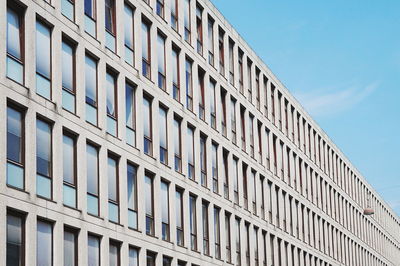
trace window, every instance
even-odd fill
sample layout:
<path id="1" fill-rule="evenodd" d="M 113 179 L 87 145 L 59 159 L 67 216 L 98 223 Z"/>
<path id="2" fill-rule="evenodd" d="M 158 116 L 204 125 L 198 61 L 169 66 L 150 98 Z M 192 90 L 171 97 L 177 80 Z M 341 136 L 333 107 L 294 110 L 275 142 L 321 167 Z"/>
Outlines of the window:
<path id="1" fill-rule="evenodd" d="M 24 113 L 11 105 L 8 105 L 7 108 L 7 185 L 17 188 L 21 189 L 25 188 L 24 172 L 25 162 L 25 144 L 24 121 Z"/>
<path id="2" fill-rule="evenodd" d="M 226 229 L 225 235 L 226 241 L 225 239 L 226 249 L 226 259 L 228 263 L 231 263 L 231 234 L 230 223 L 230 219 L 231 215 L 230 214 L 226 212 L 225 215 L 225 231 Z"/>
<path id="3" fill-rule="evenodd" d="M 190 4 L 190 0 L 184 0 L 184 38 L 186 42 L 190 43 L 191 41 L 191 21 Z"/>
<path id="4" fill-rule="evenodd" d="M 36 258 L 36 264 L 42 266 L 49 266 L 53 265 L 53 225 L 50 223 L 45 221 L 39 220 L 37 222 L 37 241 L 36 245 L 37 249 Z"/>
<path id="5" fill-rule="evenodd" d="M 186 75 L 186 94 L 187 96 L 186 101 L 186 105 L 188 110 L 193 111 L 193 90 L 192 71 L 192 61 L 190 61 L 187 57 L 185 61 Z"/>
<path id="6" fill-rule="evenodd" d="M 219 70 L 220 74 L 224 76 L 225 74 L 225 70 L 224 45 L 224 37 L 225 33 L 220 27 L 219 29 L 218 43 L 219 53 Z"/>
<path id="7" fill-rule="evenodd" d="M 7 210 L 6 239 L 6 266 L 21 265 L 25 265 L 24 256 L 25 258 L 25 218 L 21 214 L 8 211 Z"/>
<path id="8" fill-rule="evenodd" d="M 171 27 L 176 31 L 178 31 L 178 0 L 171 0 Z"/>
<path id="9" fill-rule="evenodd" d="M 229 40 L 229 80 L 230 84 L 234 86 L 234 43 L 230 38 Z"/>
<path id="10" fill-rule="evenodd" d="M 164 0 L 157 0 L 156 3 L 156 11 L 157 15 L 163 18 L 164 18 Z"/>
<path id="11" fill-rule="evenodd" d="M 240 111 L 241 125 L 241 138 L 242 150 L 245 151 L 246 151 L 246 130 L 245 113 L 245 109 L 243 108 L 242 107 Z"/>
<path id="12" fill-rule="evenodd" d="M 242 165 L 242 169 L 243 193 L 244 208 L 247 210 L 248 210 L 248 185 L 247 170 L 248 166 L 244 163 Z"/>
<path id="13" fill-rule="evenodd" d="M 88 253 L 87 251 L 88 257 L 88 266 L 100 266 L 100 247 L 101 241 L 100 237 L 90 234 L 88 236 Z"/>
<path id="14" fill-rule="evenodd" d="M 138 248 L 132 247 L 130 245 L 129 250 L 129 266 L 138 266 L 139 264 L 139 252 Z"/>
<path id="15" fill-rule="evenodd" d="M 63 108 L 71 113 L 75 113 L 75 72 L 75 46 L 69 41 L 63 38 L 62 47 L 62 104 Z"/>
<path id="16" fill-rule="evenodd" d="M 207 138 L 205 135 L 201 134 L 200 139 L 200 157 L 201 175 L 201 185 L 205 187 L 207 187 Z"/>
<path id="17" fill-rule="evenodd" d="M 161 209 L 162 229 L 162 239 L 166 241 L 170 241 L 170 232 L 169 211 L 169 183 L 165 182 L 166 181 L 161 181 L 161 192 L 160 199 Z"/>
<path id="18" fill-rule="evenodd" d="M 192 195 L 190 195 L 189 198 L 189 203 L 190 221 L 190 225 L 191 245 L 191 249 L 196 251 L 197 249 L 197 224 L 196 205 L 196 200 L 197 200 L 196 196 Z"/>
<path id="19" fill-rule="evenodd" d="M 227 137 L 227 131 L 226 120 L 227 122 L 226 113 L 226 91 L 222 89 L 221 90 L 221 104 L 222 110 L 221 121 L 221 127 L 223 136 Z"/>
<path id="20" fill-rule="evenodd" d="M 167 130 L 168 126 L 167 121 L 167 111 L 165 108 L 161 107 L 159 109 L 159 123 L 160 151 L 160 162 L 167 165 L 168 163 L 168 154 L 167 135 Z"/>
<path id="21" fill-rule="evenodd" d="M 210 117 L 211 127 L 215 129 L 216 129 L 216 90 L 216 85 L 215 81 L 211 80 L 210 79 L 209 85 L 210 91 L 209 91 L 210 113 Z"/>
<path id="22" fill-rule="evenodd" d="M 50 124 L 42 120 L 37 119 L 36 126 L 36 157 L 37 177 L 37 181 L 36 185 L 37 195 L 48 199 L 52 199 L 52 129 Z"/>
<path id="23" fill-rule="evenodd" d="M 265 132 L 266 152 L 266 158 L 267 168 L 269 171 L 270 167 L 270 142 L 269 140 L 270 132 L 268 128 L 265 128 Z"/>
<path id="24" fill-rule="evenodd" d="M 254 148 L 255 141 L 254 140 L 254 115 L 253 117 L 250 113 L 249 118 L 250 118 L 249 125 L 250 146 L 250 154 L 253 159 L 255 155 Z"/>
<path id="25" fill-rule="evenodd" d="M 188 172 L 187 174 L 189 179 L 195 180 L 195 175 L 194 168 L 195 170 L 194 151 L 194 128 L 193 128 L 189 126 L 187 128 L 187 146 L 186 144 L 188 163 Z"/>
<path id="26" fill-rule="evenodd" d="M 64 254 L 63 252 L 64 260 L 64 265 L 67 266 L 74 266 L 78 265 L 78 235 L 77 231 L 66 227 L 64 229 Z"/>
<path id="27" fill-rule="evenodd" d="M 260 163 L 263 164 L 262 149 L 263 146 L 262 141 L 262 129 L 263 125 L 261 121 L 258 120 L 257 127 L 258 143 L 258 158 Z"/>
<path id="28" fill-rule="evenodd" d="M 51 29 L 46 25 L 40 21 L 37 21 L 36 24 L 36 90 L 37 94 L 51 101 L 51 38 Z"/>
<path id="29" fill-rule="evenodd" d="M 129 5 L 125 4 L 124 7 L 124 34 L 125 56 L 125 61 L 132 66 L 134 66 L 134 14 L 134 10 Z"/>
<path id="30" fill-rule="evenodd" d="M 165 37 L 163 37 L 159 32 L 157 35 L 157 53 L 158 59 L 157 57 L 158 69 L 158 87 L 163 90 L 165 91 L 166 89 L 166 84 L 165 79 L 166 75 L 165 54 Z"/>
<path id="31" fill-rule="evenodd" d="M 232 97 L 231 99 L 231 129 L 232 141 L 235 145 L 237 142 L 237 136 L 236 132 L 237 128 L 236 123 L 236 99 L 235 101 Z"/>
<path id="32" fill-rule="evenodd" d="M 146 266 L 156 266 L 156 255 L 158 254 L 148 251 L 147 250 L 146 259 Z"/>
<path id="33" fill-rule="evenodd" d="M 228 152 L 224 150 L 223 153 L 223 162 L 222 173 L 224 180 L 223 179 L 224 185 L 224 195 L 225 199 L 229 199 L 229 183 L 228 166 Z"/>
<path id="34" fill-rule="evenodd" d="M 150 31 L 150 25 L 146 22 L 142 20 L 142 75 L 149 79 L 151 79 L 151 50 Z"/>
<path id="35" fill-rule="evenodd" d="M 96 37 L 96 0 L 84 0 L 84 4 L 85 22 L 85 31 L 89 34 L 94 37 Z"/>
<path id="36" fill-rule="evenodd" d="M 251 171 L 252 182 L 253 186 L 252 201 L 252 206 L 253 212 L 256 216 L 257 214 L 257 207 L 256 203 L 257 199 L 257 185 L 256 181 L 257 181 L 256 177 L 256 173 L 255 171 Z"/>
<path id="37" fill-rule="evenodd" d="M 238 60 L 239 70 L 239 89 L 240 93 L 244 94 L 243 77 L 243 53 L 239 48 L 239 56 Z"/>
<path id="38" fill-rule="evenodd" d="M 174 125 L 173 130 L 174 130 L 173 134 L 174 138 L 174 165 L 175 171 L 180 172 L 182 171 L 182 159 L 181 130 L 181 120 L 176 117 L 174 119 Z"/>
<path id="39" fill-rule="evenodd" d="M 250 265 L 250 224 L 246 222 L 245 223 L 245 228 L 246 232 L 245 237 L 246 238 L 245 241 L 246 241 L 245 246 L 245 251 L 246 261 L 247 265 Z M 277 265 L 281 265 L 280 263 Z"/>
<path id="40" fill-rule="evenodd" d="M 74 136 L 64 131 L 63 138 L 63 201 L 64 205 L 74 208 L 76 208 L 77 204 L 76 189 L 77 181 L 76 174 L 77 170 L 76 165 L 76 140 Z"/>
<path id="41" fill-rule="evenodd" d="M 218 184 L 218 144 L 214 143 L 212 143 L 212 169 L 213 187 L 213 192 L 215 193 L 219 193 Z"/>
<path id="42" fill-rule="evenodd" d="M 264 116 L 268 118 L 268 77 L 267 79 L 264 75 L 263 81 L 264 85 Z M 294 130 L 294 127 L 293 128 Z"/>
<path id="43" fill-rule="evenodd" d="M 108 158 L 108 214 L 110 222 L 119 223 L 119 189 L 118 166 L 118 159 L 111 155 L 109 155 Z"/>
<path id="44" fill-rule="evenodd" d="M 260 109 L 260 82 L 259 78 L 260 74 L 260 71 L 257 67 L 256 69 L 256 75 L 255 79 L 256 83 L 256 106 L 259 111 Z"/>
<path id="45" fill-rule="evenodd" d="M 24 20 L 23 13 L 20 7 L 14 7 L 8 6 L 7 9 L 7 60 L 6 58 L 7 77 L 21 84 L 25 83 L 24 82 L 24 61 L 25 57 L 24 48 Z"/>
<path id="46" fill-rule="evenodd" d="M 105 0 L 105 26 L 106 32 L 105 36 L 106 40 L 106 48 L 107 48 L 113 52 L 117 51 L 116 50 L 116 27 L 115 6 L 115 0 Z"/>
<path id="47" fill-rule="evenodd" d="M 205 73 L 203 70 L 199 69 L 198 72 L 198 83 L 199 101 L 199 115 L 200 119 L 205 120 L 205 104 L 204 85 L 204 79 Z"/>
<path id="48" fill-rule="evenodd" d="M 241 237 L 240 230 L 240 220 L 239 218 L 235 218 L 235 227 L 236 233 L 235 231 L 236 241 L 235 240 L 236 248 L 236 265 L 241 265 L 241 242 L 240 235 Z"/>
<path id="49" fill-rule="evenodd" d="M 61 3 L 61 11 L 63 15 L 69 19 L 69 20 L 74 21 L 75 16 L 74 3 L 75 0 L 62 0 Z"/>
<path id="50" fill-rule="evenodd" d="M 247 71 L 248 87 L 248 100 L 251 102 L 249 103 L 253 103 L 252 85 L 252 61 L 248 59 L 247 62 Z"/>
<path id="51" fill-rule="evenodd" d="M 222 258 L 221 257 L 221 248 L 220 229 L 220 208 L 214 207 L 214 232 L 215 250 L 215 257 L 218 259 Z"/>
<path id="52" fill-rule="evenodd" d="M 153 195 L 154 191 L 153 184 L 153 177 L 151 177 L 149 173 L 146 173 L 145 176 L 144 191 L 145 199 L 145 203 L 146 223 L 146 234 L 149 235 L 154 235 L 154 204 L 153 199 L 154 199 Z"/>
<path id="53" fill-rule="evenodd" d="M 163 255 L 162 265 L 165 266 L 171 266 L 172 264 L 172 258 L 164 256 Z"/>
<path id="54" fill-rule="evenodd" d="M 210 17 L 208 17 L 208 61 L 210 65 L 214 66 L 214 28 L 213 30 L 214 24 L 214 20 Z"/>
<path id="55" fill-rule="evenodd" d="M 128 144 L 134 147 L 136 146 L 136 128 L 135 121 L 136 116 L 135 99 L 135 91 L 136 87 L 127 82 L 125 84 L 125 96 L 126 118 L 126 140 Z"/>
<path id="56" fill-rule="evenodd" d="M 202 17 L 203 9 L 201 6 L 197 5 L 196 8 L 196 21 L 197 39 L 197 51 L 201 56 L 203 52 L 203 32 Z"/>
<path id="57" fill-rule="evenodd" d="M 176 237 L 177 245 L 182 246 L 184 245 L 184 234 L 183 215 L 183 191 L 177 188 L 176 191 L 175 195 L 176 195 L 175 201 L 176 205 Z"/>
<path id="58" fill-rule="evenodd" d="M 238 175 L 238 159 L 234 158 L 233 161 L 233 165 L 234 183 L 234 203 L 237 204 L 239 203 L 238 182 L 239 184 Z"/>
<path id="59" fill-rule="evenodd" d="M 107 115 L 107 133 L 108 133 L 114 136 L 117 136 L 117 119 L 118 115 L 117 108 L 117 101 L 118 97 L 117 92 L 117 75 L 109 70 L 107 70 L 106 75 L 106 81 L 107 101 L 106 105 Z"/>
<path id="60" fill-rule="evenodd" d="M 86 144 L 87 167 L 87 213 L 97 216 L 99 215 L 99 192 L 98 159 L 98 148 L 90 144 Z"/>
<path id="61" fill-rule="evenodd" d="M 110 240 L 109 245 L 109 266 L 119 266 L 120 264 L 120 246 L 121 244 L 113 240 Z"/>
<path id="62" fill-rule="evenodd" d="M 128 162 L 127 165 L 127 185 L 128 207 L 128 226 L 133 229 L 137 229 L 137 167 L 132 164 Z"/>
<path id="63" fill-rule="evenodd" d="M 180 102 L 180 76 L 179 53 L 180 53 L 178 49 L 174 47 L 172 49 L 172 68 L 173 76 L 172 74 L 173 81 L 172 79 L 173 93 L 173 98 L 179 102 Z M 189 73 L 186 73 L 186 78 L 188 78 L 188 74 L 189 74 L 191 79 L 191 68 L 190 64 L 188 67 L 186 64 L 186 71 L 189 71 Z M 191 82 L 190 79 L 189 82 Z"/>
<path id="64" fill-rule="evenodd" d="M 203 236 L 203 252 L 205 255 L 209 255 L 210 254 L 209 249 L 209 224 L 208 208 L 209 204 L 208 203 L 203 201 L 202 204 L 202 218 Z"/>
<path id="65" fill-rule="evenodd" d="M 152 156 L 153 152 L 152 145 L 152 112 L 151 108 L 152 102 L 149 98 L 145 97 L 143 99 L 143 113 L 144 133 L 143 131 L 144 137 L 144 153 L 148 155 Z"/>
<path id="66" fill-rule="evenodd" d="M 97 125 L 97 61 L 90 56 L 86 55 L 85 62 L 85 84 L 86 98 L 85 103 L 86 101 L 86 121 L 94 125 Z"/>

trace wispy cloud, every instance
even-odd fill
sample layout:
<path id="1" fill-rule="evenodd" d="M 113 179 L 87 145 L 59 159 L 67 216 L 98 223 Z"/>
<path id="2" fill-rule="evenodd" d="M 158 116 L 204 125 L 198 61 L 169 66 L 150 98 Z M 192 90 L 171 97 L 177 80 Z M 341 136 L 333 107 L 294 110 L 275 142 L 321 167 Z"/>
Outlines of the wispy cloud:
<path id="1" fill-rule="evenodd" d="M 305 93 L 294 93 L 296 97 L 311 115 L 316 116 L 327 116 L 339 113 L 349 109 L 353 107 L 361 102 L 365 99 L 372 94 L 379 84 L 378 82 L 374 82 L 364 86 L 360 86 L 352 85 L 334 89 L 320 89 Z"/>

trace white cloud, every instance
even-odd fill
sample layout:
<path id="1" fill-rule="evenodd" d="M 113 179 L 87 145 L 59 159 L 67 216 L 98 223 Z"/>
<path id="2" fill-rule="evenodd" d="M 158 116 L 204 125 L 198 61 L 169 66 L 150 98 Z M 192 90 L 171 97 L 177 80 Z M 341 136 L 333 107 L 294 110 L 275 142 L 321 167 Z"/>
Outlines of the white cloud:
<path id="1" fill-rule="evenodd" d="M 378 86 L 378 82 L 374 82 L 365 86 L 342 86 L 345 88 L 333 89 L 321 89 L 305 93 L 294 93 L 296 97 L 304 107 L 311 115 L 316 116 L 326 116 L 339 113 L 349 109 L 363 101 L 366 98 L 371 95 Z"/>

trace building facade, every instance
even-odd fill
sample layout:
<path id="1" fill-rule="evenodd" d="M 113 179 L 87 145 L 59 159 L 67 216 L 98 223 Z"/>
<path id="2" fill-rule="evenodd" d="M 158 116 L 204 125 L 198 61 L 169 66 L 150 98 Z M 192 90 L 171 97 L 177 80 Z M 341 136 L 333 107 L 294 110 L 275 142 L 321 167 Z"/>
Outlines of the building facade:
<path id="1" fill-rule="evenodd" d="M 187 265 L 315 266 L 338 265 L 365 266 L 400 265 L 400 220 L 282 84 L 208 0 L 5 0 L 0 2 L 0 115 L 0 265 L 91 265 L 148 265 Z M 371 206 L 376 214 L 363 216 L 363 210 Z"/>

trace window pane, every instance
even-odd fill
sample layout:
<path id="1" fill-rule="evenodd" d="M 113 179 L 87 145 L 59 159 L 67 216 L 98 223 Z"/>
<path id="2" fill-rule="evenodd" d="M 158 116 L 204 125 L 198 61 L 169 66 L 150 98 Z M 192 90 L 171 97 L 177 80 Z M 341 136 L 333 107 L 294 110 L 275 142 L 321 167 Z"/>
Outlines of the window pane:
<path id="1" fill-rule="evenodd" d="M 8 214 L 7 217 L 7 235 L 6 260 L 7 266 L 18 266 L 22 265 L 23 261 L 22 261 L 24 249 L 23 244 L 23 219 L 20 217 Z"/>
<path id="2" fill-rule="evenodd" d="M 7 8 L 7 53 L 10 54 L 16 58 L 21 60 L 22 59 L 21 48 L 21 35 L 20 30 L 21 28 L 19 15 L 13 10 L 11 8 Z"/>
<path id="3" fill-rule="evenodd" d="M 71 91 L 74 91 L 74 64 L 73 60 L 74 54 L 74 50 L 72 46 L 65 42 L 63 42 L 62 45 L 62 87 Z"/>
<path id="4" fill-rule="evenodd" d="M 109 266 L 118 266 L 119 264 L 119 247 L 117 243 L 110 243 L 109 250 Z"/>
<path id="5" fill-rule="evenodd" d="M 93 18 L 94 18 L 94 15 L 95 11 L 94 13 L 95 9 L 94 11 L 95 5 L 95 0 L 84 0 L 84 6 L 85 14 Z"/>
<path id="6" fill-rule="evenodd" d="M 138 250 L 134 248 L 130 248 L 129 251 L 129 266 L 138 266 Z"/>
<path id="7" fill-rule="evenodd" d="M 98 150 L 94 147 L 90 145 L 87 145 L 87 192 L 91 193 L 95 195 L 98 195 Z"/>
<path id="8" fill-rule="evenodd" d="M 74 20 L 74 3 L 69 0 L 62 0 L 61 4 L 62 14 L 68 18 L 68 19 L 73 20 Z"/>
<path id="9" fill-rule="evenodd" d="M 136 204 L 137 197 L 136 186 L 136 167 L 131 165 L 132 164 L 128 164 L 127 169 L 127 174 L 128 182 L 127 180 L 128 186 L 128 208 L 134 210 L 136 210 L 137 202 Z"/>
<path id="10" fill-rule="evenodd" d="M 67 231 L 64 231 L 64 266 L 75 266 L 76 259 L 76 241 L 77 243 L 76 235 L 75 233 Z"/>
<path id="11" fill-rule="evenodd" d="M 157 43 L 158 67 L 158 72 L 165 75 L 165 40 L 162 36 L 158 35 L 157 38 Z"/>
<path id="12" fill-rule="evenodd" d="M 193 149 L 194 137 L 194 133 L 193 129 L 192 129 L 188 127 L 187 132 L 187 145 L 188 159 L 188 163 L 193 164 L 194 164 L 194 160 L 193 156 L 194 152 Z"/>
<path id="13" fill-rule="evenodd" d="M 100 238 L 95 236 L 89 235 L 88 238 L 88 266 L 100 266 Z"/>
<path id="14" fill-rule="evenodd" d="M 37 173 L 47 177 L 51 176 L 51 128 L 49 124 L 41 120 L 37 120 L 37 127 L 36 134 L 37 132 L 36 141 L 36 151 L 37 169 Z"/>
<path id="15" fill-rule="evenodd" d="M 151 177 L 147 176 L 145 176 L 145 191 L 144 189 L 145 197 L 145 205 L 146 215 L 154 216 L 153 215 L 153 201 L 152 203 L 153 197 L 153 181 Z"/>
<path id="16" fill-rule="evenodd" d="M 180 126 L 181 124 L 179 120 L 174 119 L 174 133 L 173 131 L 174 139 L 174 151 L 175 155 L 176 155 L 180 156 L 181 152 L 181 137 Z"/>
<path id="17" fill-rule="evenodd" d="M 126 93 L 125 97 L 126 101 L 126 122 L 127 126 L 133 129 L 135 128 L 134 124 L 135 118 L 135 111 L 134 92 L 134 88 L 130 85 L 127 82 L 126 85 Z"/>
<path id="18" fill-rule="evenodd" d="M 109 200 L 118 201 L 117 194 L 118 190 L 117 185 L 117 161 L 114 159 L 109 157 L 108 160 L 108 192 Z"/>
<path id="19" fill-rule="evenodd" d="M 133 49 L 134 45 L 133 38 L 133 10 L 129 6 L 125 5 L 124 10 L 124 17 L 125 41 L 125 45 L 132 49 Z"/>
<path id="20" fill-rule="evenodd" d="M 168 183 L 164 182 L 161 182 L 161 202 L 162 222 L 165 223 L 169 224 L 169 204 L 168 187 L 169 187 Z"/>
<path id="21" fill-rule="evenodd" d="M 105 0 L 105 26 L 108 31 L 114 34 L 114 22 L 115 18 L 114 17 L 114 11 L 115 5 L 114 0 Z"/>
<path id="22" fill-rule="evenodd" d="M 179 86 L 179 52 L 175 51 L 177 50 L 172 50 L 172 62 L 173 80 L 173 84 Z"/>
<path id="23" fill-rule="evenodd" d="M 66 182 L 70 184 L 75 185 L 75 143 L 74 139 L 66 135 L 63 135 L 63 178 L 64 182 Z"/>
<path id="24" fill-rule="evenodd" d="M 182 207 L 182 196 L 183 198 L 182 192 L 178 191 L 176 191 L 176 197 L 175 201 L 176 205 L 176 226 L 180 228 L 183 228 L 182 219 L 183 218 L 182 215 L 183 212 Z"/>
<path id="25" fill-rule="evenodd" d="M 149 53 L 149 34 L 150 34 L 149 30 L 149 26 L 146 24 L 142 22 L 142 58 L 148 61 L 149 61 L 150 58 Z"/>
<path id="26" fill-rule="evenodd" d="M 161 108 L 159 110 L 159 119 L 160 139 L 160 147 L 167 149 L 167 112 L 165 109 Z"/>
<path id="27" fill-rule="evenodd" d="M 39 73 L 46 78 L 50 80 L 51 50 L 51 30 L 46 26 L 42 23 L 38 21 L 36 24 L 36 72 Z"/>
<path id="28" fill-rule="evenodd" d="M 7 107 L 7 159 L 11 160 L 18 163 L 22 163 L 22 148 L 23 144 L 22 135 L 22 113 L 10 107 Z"/>
<path id="29" fill-rule="evenodd" d="M 86 103 L 88 103 L 95 106 L 97 102 L 97 62 L 90 57 L 86 56 L 85 61 L 85 81 L 86 99 Z"/>
<path id="30" fill-rule="evenodd" d="M 37 221 L 37 252 L 36 257 L 37 261 L 37 265 L 44 266 L 51 266 L 52 264 L 52 240 L 53 236 L 52 235 L 52 224 L 45 222 L 41 221 Z"/>
<path id="31" fill-rule="evenodd" d="M 144 120 L 143 118 L 144 128 L 144 136 L 151 138 L 151 104 L 149 100 L 145 98 L 143 98 L 143 114 Z"/>
<path id="32" fill-rule="evenodd" d="M 115 77 L 111 74 L 107 72 L 106 76 L 107 104 L 107 114 L 113 117 L 116 117 L 116 111 L 115 106 L 116 108 L 115 89 L 115 85 L 116 81 Z"/>

